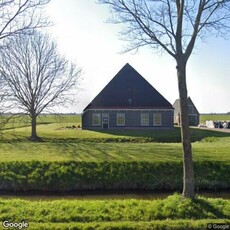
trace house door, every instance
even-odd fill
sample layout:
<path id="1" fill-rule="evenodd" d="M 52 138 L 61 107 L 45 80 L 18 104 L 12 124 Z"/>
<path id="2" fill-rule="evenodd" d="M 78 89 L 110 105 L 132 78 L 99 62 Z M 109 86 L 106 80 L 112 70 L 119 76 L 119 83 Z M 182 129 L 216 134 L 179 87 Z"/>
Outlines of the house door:
<path id="1" fill-rule="evenodd" d="M 109 114 L 102 114 L 102 128 L 104 129 L 108 129 L 109 127 Z"/>

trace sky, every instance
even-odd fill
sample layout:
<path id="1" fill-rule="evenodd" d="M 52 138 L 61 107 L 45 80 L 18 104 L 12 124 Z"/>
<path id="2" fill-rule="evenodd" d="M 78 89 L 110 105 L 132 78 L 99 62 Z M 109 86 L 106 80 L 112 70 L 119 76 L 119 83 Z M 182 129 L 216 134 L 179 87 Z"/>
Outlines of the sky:
<path id="1" fill-rule="evenodd" d="M 67 108 L 63 112 L 72 112 L 81 113 L 90 102 L 105 86 L 127 62 L 131 65 L 156 89 L 172 104 L 179 96 L 178 92 L 175 60 L 166 53 L 160 54 L 147 47 L 143 47 L 136 53 L 131 53 L 121 54 L 121 52 L 128 43 L 119 39 L 119 33 L 125 25 L 117 25 L 105 22 L 110 16 L 110 12 L 108 6 L 96 4 L 94 0 L 51 0 L 46 10 L 46 13 L 54 24 L 48 31 L 58 43 L 59 50 L 61 54 L 81 68 L 83 72 L 80 86 L 82 89 L 77 98 L 78 103 Z M 198 42 L 194 51 L 187 64 L 187 83 L 188 93 L 200 113 L 223 113 L 230 112 L 230 41 L 222 38 L 210 37 L 203 42 Z"/>

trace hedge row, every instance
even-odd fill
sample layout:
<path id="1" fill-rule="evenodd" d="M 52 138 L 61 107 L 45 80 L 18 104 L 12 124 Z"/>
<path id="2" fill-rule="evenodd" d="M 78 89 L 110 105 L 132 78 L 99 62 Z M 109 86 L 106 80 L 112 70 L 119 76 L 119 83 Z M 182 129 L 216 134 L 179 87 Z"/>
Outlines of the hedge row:
<path id="1" fill-rule="evenodd" d="M 57 162 L 46 162 L 38 161 L 22 162 L 15 161 L 11 162 L 0 162 L 0 190 L 29 191 L 29 190 L 48 191 L 68 191 L 106 189 L 111 189 L 128 190 L 132 189 L 157 190 L 178 190 L 182 188 L 183 167 L 181 162 L 77 162 L 73 161 Z M 203 162 L 197 162 L 194 164 L 196 187 L 202 189 L 226 189 L 230 187 L 230 165 L 222 162 L 216 162 L 207 161 Z"/>
<path id="2" fill-rule="evenodd" d="M 180 136 L 177 136 L 173 137 L 126 137 L 106 138 L 55 138 L 49 138 L 43 137 L 38 141 L 41 142 L 62 143 L 80 143 L 84 142 L 97 143 L 154 143 L 177 143 L 181 142 Z M 24 137 L 17 137 L 9 139 L 4 139 L 2 136 L 0 139 L 2 143 L 6 143 L 23 142 L 28 142 L 28 138 Z M 196 139 L 192 140 L 192 142 L 197 141 L 197 137 Z"/>

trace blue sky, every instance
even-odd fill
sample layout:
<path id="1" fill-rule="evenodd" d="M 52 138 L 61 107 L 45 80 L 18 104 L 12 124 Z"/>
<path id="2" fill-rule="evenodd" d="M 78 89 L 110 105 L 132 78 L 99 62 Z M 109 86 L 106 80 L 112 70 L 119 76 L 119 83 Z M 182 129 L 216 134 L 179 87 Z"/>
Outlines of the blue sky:
<path id="1" fill-rule="evenodd" d="M 106 23 L 110 15 L 109 10 L 106 6 L 96 4 L 94 0 L 52 0 L 47 9 L 47 14 L 55 25 L 48 30 L 57 41 L 60 52 L 83 69 L 83 80 L 80 86 L 84 89 L 79 95 L 79 102 L 75 105 L 68 108 L 63 112 L 81 112 L 87 105 L 115 75 L 126 63 L 130 64 L 147 80 L 172 104 L 178 97 L 177 79 L 176 74 L 175 61 L 166 53 L 161 55 L 157 54 L 151 49 L 146 47 L 141 49 L 135 54 L 120 54 L 126 43 L 120 40 L 118 34 L 122 29 L 122 25 L 117 25 Z M 198 42 L 194 51 L 187 65 L 187 76 L 188 94 L 192 99 L 200 113 L 211 113 L 230 112 L 230 40 L 225 40 L 221 38 L 212 37 L 206 39 L 205 42 Z"/>

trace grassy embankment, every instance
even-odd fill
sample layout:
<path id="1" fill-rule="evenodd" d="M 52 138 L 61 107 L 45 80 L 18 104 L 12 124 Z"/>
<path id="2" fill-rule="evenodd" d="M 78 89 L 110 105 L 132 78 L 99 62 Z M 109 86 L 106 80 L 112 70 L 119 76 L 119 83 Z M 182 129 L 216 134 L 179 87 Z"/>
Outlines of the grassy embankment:
<path id="1" fill-rule="evenodd" d="M 25 220 L 29 222 L 31 229 L 77 229 L 82 230 L 97 229 L 104 230 L 125 229 L 129 230 L 136 229 L 140 230 L 161 229 L 207 229 L 207 223 L 221 223 L 230 224 L 230 201 L 221 199 L 210 199 L 198 197 L 193 200 L 182 200 L 180 195 L 176 194 L 165 199 L 148 201 L 144 200 L 119 200 L 89 201 L 85 200 L 81 201 L 69 201 L 65 200 L 55 201 L 27 201 L 15 199 L 9 200 L 0 199 L 0 220 L 12 220 L 18 222 Z"/>

